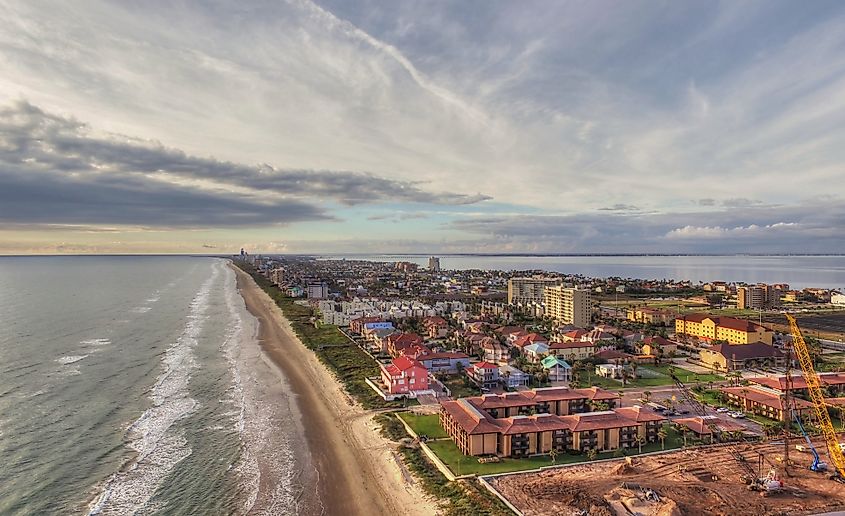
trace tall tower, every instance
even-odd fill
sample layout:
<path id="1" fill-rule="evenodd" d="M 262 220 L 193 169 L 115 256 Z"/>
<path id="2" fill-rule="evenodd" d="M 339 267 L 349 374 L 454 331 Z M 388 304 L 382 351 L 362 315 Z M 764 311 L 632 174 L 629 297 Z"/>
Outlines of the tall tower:
<path id="1" fill-rule="evenodd" d="M 440 262 L 440 258 L 436 257 L 433 256 L 429 258 L 428 263 L 428 269 L 433 272 L 439 272 L 441 269 Z"/>

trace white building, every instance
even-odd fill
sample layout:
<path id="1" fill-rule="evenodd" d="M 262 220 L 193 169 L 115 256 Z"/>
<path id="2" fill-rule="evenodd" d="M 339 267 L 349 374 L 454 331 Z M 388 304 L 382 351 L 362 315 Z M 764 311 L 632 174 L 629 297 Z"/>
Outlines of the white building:
<path id="1" fill-rule="evenodd" d="M 567 288 L 560 286 L 545 287 L 545 304 L 546 306 L 545 315 L 552 317 L 559 323 L 568 324 L 572 324 L 579 327 L 586 327 L 590 325 L 591 319 L 591 298 L 590 291 L 586 289 L 571 288 Z"/>
<path id="2" fill-rule="evenodd" d="M 831 292 L 831 304 L 838 305 L 845 305 L 845 294 L 844 294 L 840 292 Z"/>

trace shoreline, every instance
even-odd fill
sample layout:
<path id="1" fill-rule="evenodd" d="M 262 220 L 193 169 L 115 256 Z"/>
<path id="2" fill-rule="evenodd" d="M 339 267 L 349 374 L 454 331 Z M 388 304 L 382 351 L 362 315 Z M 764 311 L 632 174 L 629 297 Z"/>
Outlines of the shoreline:
<path id="1" fill-rule="evenodd" d="M 328 369 L 299 340 L 281 310 L 247 273 L 230 264 L 236 275 L 238 292 L 244 300 L 247 310 L 259 321 L 258 342 L 263 354 L 282 371 L 295 396 L 312 462 L 317 472 L 314 500 L 305 503 L 313 514 L 392 514 L 429 515 L 437 513 L 433 503 L 414 481 L 407 481 L 397 461 L 393 445 L 379 434 L 377 426 L 372 420 L 373 412 L 366 411 L 354 403 Z"/>

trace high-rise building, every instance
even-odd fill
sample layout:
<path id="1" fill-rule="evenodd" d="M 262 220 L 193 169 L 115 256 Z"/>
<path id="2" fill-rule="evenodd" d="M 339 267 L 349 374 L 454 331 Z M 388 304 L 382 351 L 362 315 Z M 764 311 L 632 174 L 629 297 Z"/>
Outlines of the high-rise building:
<path id="1" fill-rule="evenodd" d="M 737 309 L 759 309 L 779 306 L 782 292 L 776 285 L 768 285 L 764 283 L 758 283 L 757 285 L 751 286 L 743 286 L 737 288 Z"/>
<path id="2" fill-rule="evenodd" d="M 429 258 L 428 263 L 428 269 L 434 272 L 439 272 L 441 269 L 440 263 L 440 259 L 437 257 L 433 256 Z"/>
<path id="3" fill-rule="evenodd" d="M 572 288 L 568 288 L 561 286 L 549 286 L 544 289 L 545 305 L 545 314 L 551 317 L 561 324 L 572 324 L 579 327 L 586 327 L 590 325 L 591 321 L 591 298 L 590 291 L 585 289 Z"/>
<path id="4" fill-rule="evenodd" d="M 533 304 L 540 304 L 544 302 L 544 288 L 550 286 L 557 286 L 561 284 L 561 280 L 557 278 L 535 277 L 523 277 L 519 278 L 511 278 L 508 282 L 508 297 L 507 299 L 509 304 L 520 304 L 524 305 Z"/>

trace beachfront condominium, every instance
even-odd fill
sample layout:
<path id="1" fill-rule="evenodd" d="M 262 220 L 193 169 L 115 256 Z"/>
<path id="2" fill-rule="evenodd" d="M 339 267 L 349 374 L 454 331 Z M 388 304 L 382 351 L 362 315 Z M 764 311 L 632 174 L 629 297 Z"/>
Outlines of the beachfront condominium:
<path id="1" fill-rule="evenodd" d="M 508 279 L 508 303 L 513 305 L 516 304 L 524 305 L 535 304 L 542 304 L 545 298 L 544 289 L 550 286 L 556 286 L 561 284 L 560 278 L 550 278 L 537 276 L 535 277 L 521 277 Z"/>
<path id="2" fill-rule="evenodd" d="M 583 328 L 589 326 L 591 321 L 591 300 L 590 291 L 585 289 L 569 288 L 559 286 L 549 286 L 544 289 L 545 307 L 545 314 L 562 324 L 571 324 Z"/>

